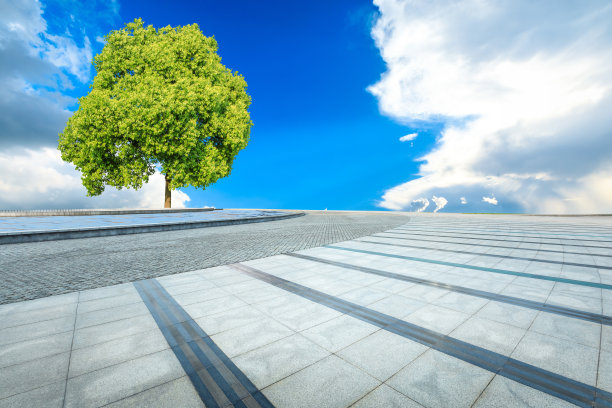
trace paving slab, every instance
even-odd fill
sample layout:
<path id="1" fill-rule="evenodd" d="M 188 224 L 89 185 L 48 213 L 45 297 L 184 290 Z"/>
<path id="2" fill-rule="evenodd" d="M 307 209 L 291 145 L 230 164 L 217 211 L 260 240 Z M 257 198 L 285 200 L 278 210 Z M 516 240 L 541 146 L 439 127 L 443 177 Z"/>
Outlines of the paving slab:
<path id="1" fill-rule="evenodd" d="M 182 252 L 187 269 L 166 270 L 164 276 L 142 272 L 122 275 L 127 279 L 144 279 L 31 300 L 0 305 L 0 406 L 107 406 L 200 407 L 214 405 L 209 398 L 248 406 L 307 407 L 425 407 L 572 406 L 571 402 L 589 406 L 589 395 L 612 401 L 612 289 L 607 286 L 607 275 L 588 265 L 596 262 L 585 236 L 609 242 L 609 249 L 597 248 L 599 254 L 612 258 L 612 219 L 458 215 L 389 215 L 403 222 L 366 224 L 364 216 L 322 214 L 320 220 L 342 220 L 333 239 L 315 240 L 311 232 L 303 230 L 299 243 L 253 252 L 247 258 L 224 255 L 248 244 L 240 237 L 278 244 L 299 233 L 295 226 L 320 215 L 312 214 L 286 223 L 279 231 L 251 224 L 258 236 L 239 226 L 202 235 L 217 253 L 213 266 L 199 256 L 207 250 L 188 246 L 194 231 L 180 236 L 177 241 L 191 249 L 198 266 Z M 135 251 L 146 242 L 133 243 L 115 236 L 109 248 L 118 257 L 109 264 L 129 269 L 140 264 L 113 244 Z M 64 268 L 55 272 L 79 282 L 90 279 L 49 251 L 46 256 Z M 0 257 L 0 275 L 10 277 L 0 285 L 0 296 L 13 273 Z M 354 239 L 386 230 L 385 235 L 408 238 L 414 233 L 414 240 L 371 237 Z M 370 240 L 423 246 L 427 249 L 371 244 Z M 160 259 L 140 251 L 141 265 L 154 265 Z M 151 234 L 157 253 L 173 246 Z M 109 270 L 89 263 L 90 272 L 103 276 Z M 508 255 L 545 261 L 530 262 L 501 258 Z M 65 242 L 57 241 L 54 248 L 66 258 Z M 32 245 L 14 247 L 17 252 L 38 250 Z M 305 259 L 281 254 L 295 252 L 315 258 Z M 41 253 L 54 247 L 49 243 L 39 243 Z M 220 250 L 217 240 L 236 243 Z M 39 264 L 43 281 L 49 264 Z M 586 264 L 581 266 L 545 262 L 561 261 Z M 357 248 L 375 251 L 377 255 L 352 251 Z M 476 296 L 472 289 L 487 292 L 489 297 Z M 519 271 L 534 273 L 533 278 L 514 274 Z M 498 268 L 509 273 L 492 273 L 485 268 Z M 349 266 L 330 265 L 327 261 L 344 262 Z M 353 221 L 352 231 L 340 232 Z M 448 253 L 455 249 L 475 254 Z M 165 241 L 178 237 L 169 232 Z M 101 238 L 89 241 L 99 246 Z"/>

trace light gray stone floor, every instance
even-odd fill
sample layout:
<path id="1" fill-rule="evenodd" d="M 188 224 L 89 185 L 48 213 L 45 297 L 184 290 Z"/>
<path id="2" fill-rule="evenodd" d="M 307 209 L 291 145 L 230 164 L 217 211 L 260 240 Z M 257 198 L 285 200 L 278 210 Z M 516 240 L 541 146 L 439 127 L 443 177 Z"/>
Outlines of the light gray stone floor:
<path id="1" fill-rule="evenodd" d="M 223 264 L 160 277 L 156 279 L 264 395 L 277 407 L 571 407 L 569 402 L 282 289 Z M 202 401 L 132 282 L 31 300 L 0 305 L 0 407 L 150 407 L 203 407 Z M 612 289 L 541 279 L 537 276 L 569 279 L 606 285 L 612 284 L 610 270 L 602 269 L 612 258 L 612 223 L 606 218 L 442 215 L 432 216 L 420 215 L 385 232 L 323 246 L 300 250 L 300 254 L 422 279 L 610 316 L 612 312 Z M 612 326 L 461 293 L 445 288 L 414 283 L 334 265 L 281 254 L 243 261 L 243 265 L 439 333 L 599 389 L 612 393 Z M 580 267 L 504 258 L 480 257 L 478 252 L 538 259 L 540 248 L 560 251 L 551 259 L 584 264 Z M 470 265 L 537 275 L 529 277 L 471 269 Z M 366 240 L 404 245 L 410 242 L 432 249 L 416 249 L 362 242 Z M 416 230 L 433 235 L 426 237 L 451 243 L 419 241 Z M 438 250 L 458 248 L 475 254 L 455 254 Z M 467 241 L 467 233 L 489 234 Z M 408 256 L 422 261 L 397 258 L 388 255 Z M 504 245 L 503 251 L 483 245 Z M 566 256 L 565 251 L 585 253 L 581 255 Z M 451 266 L 422 260 L 464 265 Z M 378 253 L 360 253 L 354 249 Z"/>

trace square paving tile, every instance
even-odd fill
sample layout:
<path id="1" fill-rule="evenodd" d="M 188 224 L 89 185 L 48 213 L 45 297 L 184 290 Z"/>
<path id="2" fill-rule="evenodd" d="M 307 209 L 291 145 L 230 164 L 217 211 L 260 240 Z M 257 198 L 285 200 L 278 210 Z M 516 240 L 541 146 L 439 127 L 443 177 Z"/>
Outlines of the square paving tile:
<path id="1" fill-rule="evenodd" d="M 452 337 L 466 342 L 504 355 L 509 356 L 524 335 L 527 330 L 513 326 L 474 316 L 461 325 L 449 334 Z"/>
<path id="2" fill-rule="evenodd" d="M 400 319 L 418 310 L 427 304 L 423 302 L 415 299 L 394 294 L 372 304 L 368 305 L 368 308 Z"/>
<path id="3" fill-rule="evenodd" d="M 258 388 L 262 389 L 330 355 L 330 353 L 299 334 L 295 334 L 236 357 L 233 361 Z"/>
<path id="4" fill-rule="evenodd" d="M 349 406 L 378 386 L 381 383 L 333 354 L 326 358 L 264 389 L 263 392 L 273 404 L 280 407 L 305 408 L 319 407 L 334 408 L 343 408 Z"/>
<path id="5" fill-rule="evenodd" d="M 269 318 L 266 318 L 244 326 L 242 326 L 213 335 L 211 338 L 230 358 L 284 338 L 295 333 L 283 325 Z"/>
<path id="6" fill-rule="evenodd" d="M 0 330 L 0 346 L 18 342 L 22 342 L 51 335 L 74 330 L 75 317 L 70 315 L 55 319 L 34 323 L 11 327 Z"/>
<path id="7" fill-rule="evenodd" d="M 258 310 L 251 306 L 242 306 L 244 307 L 235 308 L 217 313 L 203 316 L 195 319 L 197 323 L 209 336 L 238 327 L 245 326 L 258 321 L 267 319 L 268 317 Z"/>
<path id="8" fill-rule="evenodd" d="M 0 402 L 5 398 L 28 391 L 66 379 L 70 352 L 63 353 L 50 356 L 3 368 L 0 377 Z"/>
<path id="9" fill-rule="evenodd" d="M 372 325 L 347 315 L 344 315 L 310 328 L 301 332 L 307 338 L 329 351 L 334 353 L 365 337 L 374 332 L 380 330 L 377 326 Z"/>
<path id="10" fill-rule="evenodd" d="M 458 407 L 470 407 L 495 374 L 465 362 L 430 349 L 387 381 L 388 385 L 417 402 L 425 406 L 435 408 Z"/>
<path id="11" fill-rule="evenodd" d="M 496 407 L 519 408 L 527 407 L 532 408 L 566 408 L 575 407 L 575 405 L 527 386 L 500 376 L 496 376 L 472 407 L 476 408 L 489 408 Z"/>
<path id="12" fill-rule="evenodd" d="M 73 377 L 113 365 L 121 363 L 149 354 L 161 351 L 170 347 L 159 329 L 156 328 L 151 330 L 97 344 L 87 347 L 73 350 L 70 360 L 70 364 L 69 377 Z"/>
<path id="13" fill-rule="evenodd" d="M 590 385 L 595 386 L 598 360 L 598 349 L 586 346 L 573 342 L 529 331 L 521 341 L 514 352 L 512 353 L 511 357 L 523 362 L 533 365 Z"/>
<path id="14" fill-rule="evenodd" d="M 341 350 L 337 354 L 342 358 L 379 380 L 383 382 L 393 375 L 420 355 L 425 352 L 428 348 L 421 344 L 384 330 L 380 330 L 364 338 Z"/>
<path id="15" fill-rule="evenodd" d="M 0 405 L 4 408 L 42 407 L 49 408 L 62 408 L 63 406 L 65 385 L 65 379 L 60 381 L 25 392 L 0 400 Z"/>
<path id="16" fill-rule="evenodd" d="M 67 407 L 100 406 L 114 402 L 170 381 L 184 376 L 185 374 L 179 362 L 171 350 L 165 350 L 160 352 L 152 354 L 69 379 L 67 383 L 65 405 Z"/>
<path id="17" fill-rule="evenodd" d="M 469 318 L 468 314 L 445 308 L 431 304 L 429 304 L 406 316 L 402 319 L 413 324 L 444 334 L 448 334 L 457 327 Z"/>
<path id="18" fill-rule="evenodd" d="M 200 398 L 188 377 L 185 376 L 180 378 L 146 390 L 115 402 L 105 406 L 109 408 L 157 407 L 177 407 L 179 403 L 181 408 L 205 408 L 204 404 Z"/>
<path id="19" fill-rule="evenodd" d="M 529 327 L 539 312 L 536 310 L 528 309 L 518 306 L 492 301 L 491 301 L 475 314 L 476 316 L 488 319 L 526 329 Z"/>
<path id="20" fill-rule="evenodd" d="M 8 344 L 0 347 L 0 368 L 29 361 L 64 352 L 70 352 L 74 332 L 70 331 L 44 337 L 40 337 L 25 341 Z"/>
<path id="21" fill-rule="evenodd" d="M 537 317 L 530 328 L 531 331 L 575 342 L 599 349 L 600 343 L 601 324 L 554 314 L 541 312 Z"/>
<path id="22" fill-rule="evenodd" d="M 423 406 L 419 404 L 393 389 L 385 384 L 382 384 L 353 405 L 350 407 L 355 408 L 423 408 Z"/>
<path id="23" fill-rule="evenodd" d="M 602 349 L 600 356 L 598 375 L 597 383 L 597 387 L 604 390 L 608 392 L 612 392 L 612 352 L 604 351 Z"/>

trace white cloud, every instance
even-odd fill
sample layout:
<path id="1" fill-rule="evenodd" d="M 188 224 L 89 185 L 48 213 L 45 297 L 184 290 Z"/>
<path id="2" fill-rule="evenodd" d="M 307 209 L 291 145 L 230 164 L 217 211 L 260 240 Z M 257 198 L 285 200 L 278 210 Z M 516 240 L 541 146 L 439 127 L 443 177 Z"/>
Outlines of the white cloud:
<path id="1" fill-rule="evenodd" d="M 390 189 L 383 196 L 381 206 L 391 209 L 409 208 L 414 198 L 436 193 L 448 197 L 493 192 L 504 205 L 529 212 L 584 211 L 609 212 L 612 207 L 612 198 L 598 193 L 592 200 L 593 186 L 604 186 L 612 168 L 612 72 L 608 68 L 612 63 L 612 8 L 606 0 L 572 3 L 520 1 L 504 2 L 487 0 L 441 1 L 374 0 L 381 13 L 371 33 L 388 68 L 379 81 L 368 89 L 378 98 L 381 113 L 413 127 L 416 121 L 442 121 L 447 124 L 434 149 L 423 156 L 418 178 Z M 578 196 L 586 199 L 570 201 L 564 199 Z"/>
<path id="2" fill-rule="evenodd" d="M 406 210 L 411 211 L 417 212 L 421 212 L 425 211 L 428 207 L 430 203 L 428 199 L 423 197 L 416 199 L 412 201 L 410 205 Z"/>
<path id="3" fill-rule="evenodd" d="M 498 204 L 498 200 L 493 196 L 489 197 L 487 197 L 486 196 L 482 198 L 482 201 L 493 205 L 497 205 Z"/>
<path id="4" fill-rule="evenodd" d="M 418 133 L 410 133 L 412 134 L 408 134 L 399 138 L 399 141 L 402 142 L 411 141 L 415 139 L 418 135 Z"/>
<path id="5" fill-rule="evenodd" d="M 464 197 L 460 197 L 460 201 L 462 205 L 467 204 L 467 199 Z"/>
<path id="6" fill-rule="evenodd" d="M 85 188 L 81 184 L 80 173 L 75 170 L 73 165 L 62 161 L 59 151 L 51 148 L 42 148 L 38 150 L 21 150 L 8 153 L 0 153 L 0 172 L 3 176 L 0 180 L 0 209 L 44 209 L 67 208 L 163 208 L 165 182 L 163 176 L 157 173 L 150 177 L 150 181 L 139 190 L 118 189 L 108 186 L 102 195 L 95 197 L 87 197 Z M 182 191 L 174 190 L 172 194 L 172 208 L 185 208 L 186 204 L 190 199 L 188 195 Z"/>
<path id="7" fill-rule="evenodd" d="M 442 197 L 433 196 L 432 201 L 436 204 L 436 208 L 433 211 L 434 213 L 437 212 L 445 207 L 448 202 L 448 201 L 446 198 Z"/>

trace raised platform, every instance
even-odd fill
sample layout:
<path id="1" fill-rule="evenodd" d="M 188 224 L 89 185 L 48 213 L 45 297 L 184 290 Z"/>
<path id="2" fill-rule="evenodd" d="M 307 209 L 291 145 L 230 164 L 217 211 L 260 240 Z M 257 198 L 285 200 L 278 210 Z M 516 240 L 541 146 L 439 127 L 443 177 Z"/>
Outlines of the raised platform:
<path id="1" fill-rule="evenodd" d="M 176 211 L 163 210 L 163 212 L 147 213 L 133 212 L 139 210 L 125 210 L 130 212 L 120 213 L 116 212 L 111 215 L 63 215 L 54 217 L 24 216 L 0 218 L 0 244 L 10 244 L 107 236 L 190 229 L 270 221 L 301 216 L 303 212 L 290 212 L 247 210 L 218 210 L 214 211 L 198 209 L 201 211 Z"/>
<path id="2" fill-rule="evenodd" d="M 191 208 L 145 209 L 65 209 L 43 210 L 0 210 L 0 217 L 29 217 L 52 216 L 78 216 L 101 215 L 115 215 L 138 214 L 163 214 L 174 213 L 197 212 L 204 212 L 208 211 L 221 210 L 213 207 L 207 207 L 203 208 Z"/>

